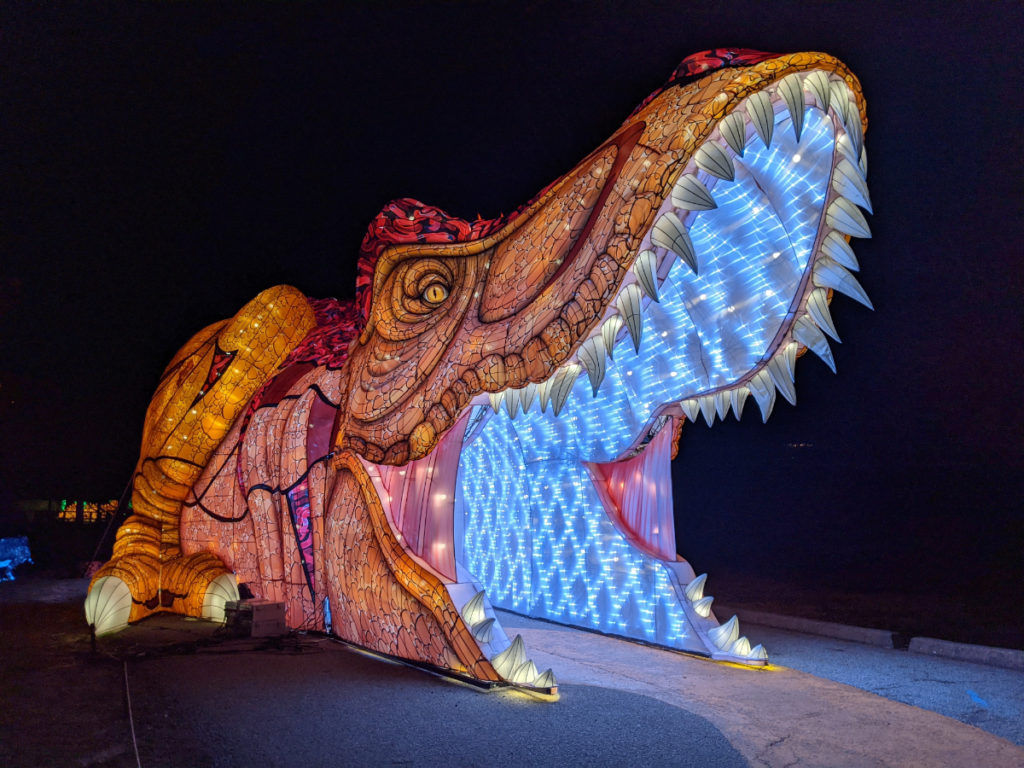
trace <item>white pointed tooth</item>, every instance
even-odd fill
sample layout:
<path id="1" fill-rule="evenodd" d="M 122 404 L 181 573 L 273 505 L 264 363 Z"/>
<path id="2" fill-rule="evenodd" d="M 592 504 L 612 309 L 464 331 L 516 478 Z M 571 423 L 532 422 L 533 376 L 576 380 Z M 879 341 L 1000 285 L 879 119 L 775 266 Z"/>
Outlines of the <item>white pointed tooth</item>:
<path id="1" fill-rule="evenodd" d="M 610 358 L 613 358 L 613 350 L 618 333 L 623 324 L 622 317 L 616 313 L 608 317 L 603 324 L 601 332 L 605 347 Z"/>
<path id="2" fill-rule="evenodd" d="M 836 147 L 839 151 L 841 155 L 847 159 L 852 163 L 858 162 L 858 156 L 854 151 L 852 143 L 848 135 L 845 131 L 840 131 L 836 143 Z"/>
<path id="3" fill-rule="evenodd" d="M 860 120 L 859 112 L 855 104 L 851 104 L 849 110 L 849 116 L 846 128 L 850 138 L 856 157 L 859 158 L 864 146 L 864 142 L 863 129 Z"/>
<path id="4" fill-rule="evenodd" d="M 718 206 L 704 184 L 694 174 L 685 174 L 680 177 L 671 193 L 671 199 L 674 205 L 678 208 L 686 210 L 698 211 L 711 210 Z"/>
<path id="5" fill-rule="evenodd" d="M 752 659 L 767 661 L 768 656 L 762 644 L 757 644 L 750 652 L 747 656 Z"/>
<path id="6" fill-rule="evenodd" d="M 773 382 L 788 402 L 796 406 L 796 394 L 794 382 L 795 378 L 795 363 L 797 347 L 797 343 L 791 343 L 786 345 L 771 358 L 766 366 Z"/>
<path id="7" fill-rule="evenodd" d="M 519 396 L 522 409 L 524 413 L 528 412 L 533 403 L 537 393 L 537 385 L 531 381 L 526 386 L 519 390 Z"/>
<path id="8" fill-rule="evenodd" d="M 836 197 L 826 211 L 826 223 L 834 229 L 852 236 L 866 239 L 871 237 L 871 233 L 865 218 L 858 207 L 844 197 Z"/>
<path id="9" fill-rule="evenodd" d="M 724 421 L 729 411 L 731 401 L 727 392 L 723 390 L 720 390 L 714 394 L 714 399 L 716 412 L 719 419 Z"/>
<path id="10" fill-rule="evenodd" d="M 823 72 L 817 70 L 808 74 L 804 80 L 805 84 L 817 101 L 822 110 L 827 113 L 829 108 L 831 92 L 828 76 Z"/>
<path id="11" fill-rule="evenodd" d="M 733 643 L 729 650 L 732 655 L 740 657 L 748 657 L 751 651 L 751 647 L 749 641 L 745 636 L 741 636 Z"/>
<path id="12" fill-rule="evenodd" d="M 700 409 L 705 421 L 709 427 L 713 426 L 715 418 L 715 400 L 713 395 L 704 395 L 699 398 Z"/>
<path id="13" fill-rule="evenodd" d="M 823 241 L 821 247 L 821 252 L 843 266 L 847 268 L 855 271 L 859 270 L 859 263 L 851 247 L 845 237 L 837 232 L 831 231 Z"/>
<path id="14" fill-rule="evenodd" d="M 752 124 L 766 147 L 770 147 L 771 143 L 774 124 L 774 112 L 769 95 L 765 91 L 760 91 L 751 95 L 745 102 L 746 109 Z"/>
<path id="15" fill-rule="evenodd" d="M 596 396 L 599 387 L 605 375 L 605 367 L 606 355 L 603 340 L 599 335 L 588 339 L 581 345 L 578 351 L 578 357 L 589 377 L 594 396 Z"/>
<path id="16" fill-rule="evenodd" d="M 806 314 L 795 322 L 793 328 L 793 338 L 819 356 L 832 371 L 836 372 L 835 363 L 827 339 L 815 323 Z"/>
<path id="17" fill-rule="evenodd" d="M 803 79 L 799 73 L 794 73 L 781 79 L 778 84 L 778 90 L 783 98 L 791 117 L 795 138 L 799 143 L 802 130 L 804 114 Z"/>
<path id="18" fill-rule="evenodd" d="M 553 688 L 557 687 L 557 681 L 553 673 L 552 669 L 548 669 L 539 675 L 533 683 L 533 686 L 539 688 Z"/>
<path id="19" fill-rule="evenodd" d="M 693 603 L 703 598 L 703 593 L 707 578 L 707 574 L 703 573 L 693 579 L 686 587 L 684 591 L 685 597 Z"/>
<path id="20" fill-rule="evenodd" d="M 816 288 L 807 295 L 807 312 L 823 331 L 828 334 L 830 338 L 838 344 L 842 344 L 835 325 L 832 321 L 832 313 L 828 311 L 828 291 L 823 288 Z"/>
<path id="21" fill-rule="evenodd" d="M 484 591 L 480 590 L 463 606 L 462 613 L 463 618 L 466 623 L 472 626 L 482 621 L 486 618 L 484 607 Z"/>
<path id="22" fill-rule="evenodd" d="M 858 165 L 862 172 L 865 179 L 866 179 L 868 171 L 868 162 L 867 157 L 866 150 L 862 148 L 860 155 L 858 159 Z"/>
<path id="23" fill-rule="evenodd" d="M 537 393 L 539 401 L 539 406 L 542 413 L 545 412 L 550 401 L 550 388 L 554 377 L 552 377 L 538 385 L 537 389 Z"/>
<path id="24" fill-rule="evenodd" d="M 651 241 L 656 246 L 670 251 L 675 254 L 685 262 L 695 274 L 699 274 L 698 264 L 694 247 L 687 231 L 682 222 L 674 212 L 668 210 L 654 224 L 651 234 Z"/>
<path id="25" fill-rule="evenodd" d="M 708 634 L 713 643 L 721 649 L 725 650 L 729 648 L 735 643 L 739 636 L 738 618 L 735 615 L 724 624 L 709 630 Z"/>
<path id="26" fill-rule="evenodd" d="M 850 93 L 848 88 L 844 82 L 837 80 L 830 81 L 831 99 L 831 104 L 835 112 L 845 127 L 847 123 L 850 115 Z"/>
<path id="27" fill-rule="evenodd" d="M 833 173 L 832 185 L 838 194 L 850 200 L 868 211 L 873 213 L 870 197 L 867 185 L 861 174 L 860 168 L 845 158 L 841 158 Z"/>
<path id="28" fill-rule="evenodd" d="M 493 636 L 493 626 L 496 620 L 492 617 L 484 620 L 473 625 L 471 631 L 477 641 L 481 643 L 490 643 Z"/>
<path id="29" fill-rule="evenodd" d="M 694 155 L 696 166 L 713 176 L 728 181 L 733 181 L 735 177 L 735 170 L 732 159 L 717 143 L 709 141 L 699 147 Z"/>
<path id="30" fill-rule="evenodd" d="M 695 422 L 700 411 L 699 402 L 695 399 L 688 399 L 680 402 L 680 406 L 690 421 Z"/>
<path id="31" fill-rule="evenodd" d="M 648 249 L 643 251 L 638 255 L 633 268 L 639 283 L 644 293 L 654 301 L 658 302 L 657 279 L 657 257 L 653 250 Z"/>
<path id="32" fill-rule="evenodd" d="M 638 353 L 642 337 L 643 322 L 642 313 L 642 300 L 640 287 L 634 283 L 629 285 L 621 292 L 616 301 L 616 306 L 628 329 L 635 349 Z"/>
<path id="33" fill-rule="evenodd" d="M 745 120 L 742 112 L 737 110 L 724 117 L 719 125 L 720 134 L 737 156 L 742 157 L 744 152 L 746 140 L 746 129 Z"/>
<path id="34" fill-rule="evenodd" d="M 490 403 L 490 404 L 495 413 L 499 413 L 500 411 L 504 396 L 502 392 L 492 392 L 488 394 Z"/>
<path id="35" fill-rule="evenodd" d="M 520 684 L 532 684 L 539 675 L 538 671 L 532 660 L 527 660 L 517 667 L 508 679 L 512 682 Z"/>
<path id="36" fill-rule="evenodd" d="M 873 305 L 863 288 L 856 279 L 847 269 L 830 258 L 822 255 L 815 262 L 812 275 L 812 280 L 815 286 L 836 290 L 856 300 L 868 308 L 873 310 Z"/>
<path id="37" fill-rule="evenodd" d="M 745 386 L 739 386 L 730 390 L 730 396 L 732 409 L 737 421 L 741 420 L 742 412 L 746 399 L 750 394 L 750 390 Z"/>
<path id="38" fill-rule="evenodd" d="M 505 679 L 509 679 L 513 672 L 527 661 L 525 647 L 523 640 L 521 635 L 517 634 L 510 646 L 500 653 L 494 656 L 491 660 L 491 664 L 500 675 Z"/>
<path id="39" fill-rule="evenodd" d="M 707 596 L 698 600 L 693 603 L 693 608 L 696 613 L 703 618 L 708 618 L 711 613 L 711 609 L 714 598 L 711 596 Z"/>
<path id="40" fill-rule="evenodd" d="M 509 418 L 514 420 L 518 412 L 520 401 L 519 395 L 517 391 L 508 388 L 504 393 L 504 404 L 509 417 Z"/>
<path id="41" fill-rule="evenodd" d="M 580 366 L 574 363 L 570 363 L 561 367 L 557 372 L 550 390 L 551 402 L 554 414 L 558 416 L 563 408 L 567 398 L 581 370 Z"/>
<path id="42" fill-rule="evenodd" d="M 762 369 L 749 380 L 747 385 L 755 399 L 762 414 L 762 421 L 766 423 L 773 409 L 776 396 L 776 389 L 770 375 L 767 370 Z"/>

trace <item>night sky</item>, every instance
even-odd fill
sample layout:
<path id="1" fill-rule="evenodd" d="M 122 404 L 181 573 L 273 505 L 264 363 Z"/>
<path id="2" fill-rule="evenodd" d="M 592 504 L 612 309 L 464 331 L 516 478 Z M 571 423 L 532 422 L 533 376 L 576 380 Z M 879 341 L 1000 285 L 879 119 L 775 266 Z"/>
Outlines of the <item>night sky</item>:
<path id="1" fill-rule="evenodd" d="M 1024 572 L 1021 381 L 1024 376 L 1022 277 L 1022 5 L 1015 3 L 558 3 L 375 3 L 343 10 L 339 4 L 3 4 L 0 13 L 0 388 L 2 411 L 0 498 L 118 497 L 133 470 L 145 408 L 164 365 L 193 332 L 233 313 L 263 288 L 289 282 L 312 296 L 352 297 L 357 249 L 369 220 L 389 198 L 412 196 L 466 218 L 497 215 L 517 207 L 599 145 L 685 55 L 714 46 L 741 46 L 783 52 L 818 49 L 838 56 L 860 77 L 867 99 L 873 240 L 854 242 L 874 313 L 840 295 L 832 306 L 843 344 L 834 346 L 838 377 L 811 355 L 797 365 L 798 408 L 780 400 L 767 426 L 751 401 L 742 422 L 687 427 L 674 468 L 679 550 L 704 571 L 720 567 L 786 577 L 798 574 L 864 586 L 943 589 L 952 584 L 1019 595 Z"/>

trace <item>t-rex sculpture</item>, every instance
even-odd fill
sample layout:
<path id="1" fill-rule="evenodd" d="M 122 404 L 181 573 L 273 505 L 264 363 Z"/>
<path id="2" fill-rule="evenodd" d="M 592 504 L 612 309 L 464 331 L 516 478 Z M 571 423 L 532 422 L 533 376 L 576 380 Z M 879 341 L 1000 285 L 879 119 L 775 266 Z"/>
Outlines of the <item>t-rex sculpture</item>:
<path id="1" fill-rule="evenodd" d="M 865 106 L 858 82 L 842 63 L 820 52 L 781 55 L 721 48 L 691 56 L 600 147 L 520 209 L 502 218 L 467 222 L 409 198 L 392 202 L 373 220 L 362 246 L 355 302 L 311 300 L 287 285 L 263 291 L 232 318 L 201 330 L 170 361 L 148 411 L 132 492 L 133 513 L 119 529 L 112 558 L 95 576 L 86 605 L 87 620 L 102 634 L 161 610 L 219 619 L 244 582 L 256 597 L 285 602 L 288 627 L 329 631 L 354 644 L 480 681 L 551 691 L 556 679 L 530 662 L 519 635 L 511 642 L 494 613 L 496 607 L 741 663 L 765 664 L 766 653 L 739 635 L 735 617 L 720 625 L 704 592 L 705 579 L 676 554 L 669 466 L 684 419 L 739 417 L 749 395 L 767 420 L 778 391 L 793 404 L 795 361 L 808 348 L 835 370 L 826 335 L 838 339 L 828 309 L 833 289 L 871 306 L 851 271 L 859 267 L 847 240 L 871 235 L 859 206 L 870 211 L 863 144 Z"/>

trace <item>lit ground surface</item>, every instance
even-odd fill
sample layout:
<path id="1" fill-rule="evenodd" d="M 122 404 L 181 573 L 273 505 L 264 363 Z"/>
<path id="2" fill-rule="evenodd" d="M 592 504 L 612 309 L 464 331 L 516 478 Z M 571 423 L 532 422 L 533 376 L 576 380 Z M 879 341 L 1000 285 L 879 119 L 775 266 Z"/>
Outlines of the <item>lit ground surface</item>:
<path id="1" fill-rule="evenodd" d="M 743 628 L 754 640 L 766 643 L 777 664 L 800 665 L 822 677 L 784 667 L 754 672 L 506 614 L 502 621 L 523 635 L 531 655 L 541 668 L 553 666 L 562 684 L 560 702 L 546 705 L 511 693 L 484 694 L 405 667 L 373 660 L 320 637 L 304 636 L 269 644 L 249 639 L 214 642 L 210 624 L 160 616 L 100 644 L 101 655 L 92 656 L 80 621 L 80 582 L 0 587 L 2 706 L 0 710 L 0 765 L 123 766 L 136 765 L 124 696 L 124 664 L 109 654 L 126 658 L 135 728 L 142 766 L 642 765 L 1023 766 L 1024 749 L 981 728 L 1021 741 L 1024 674 L 753 627 Z M 929 707 L 975 724 L 978 728 L 919 707 Z M 881 692 L 895 701 L 823 677 Z"/>

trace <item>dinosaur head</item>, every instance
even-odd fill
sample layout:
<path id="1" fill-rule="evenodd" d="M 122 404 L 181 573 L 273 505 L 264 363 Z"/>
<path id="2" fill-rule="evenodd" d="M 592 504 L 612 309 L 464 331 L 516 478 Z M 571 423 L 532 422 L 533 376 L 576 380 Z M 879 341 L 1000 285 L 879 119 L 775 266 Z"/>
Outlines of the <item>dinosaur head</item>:
<path id="1" fill-rule="evenodd" d="M 808 346 L 832 363 L 822 331 L 835 336 L 826 307 L 833 288 L 867 301 L 848 269 L 857 267 L 846 239 L 869 234 L 856 205 L 868 206 L 862 152 L 864 103 L 857 80 L 836 59 L 817 52 L 779 56 L 723 49 L 686 59 L 665 87 L 651 95 L 607 142 L 509 218 L 489 223 L 483 236 L 430 237 L 446 228 L 430 220 L 416 240 L 384 247 L 375 264 L 367 325 L 350 361 L 350 396 L 338 440 L 373 463 L 402 464 L 428 454 L 473 404 L 501 398 L 511 415 L 521 410 L 556 420 L 584 378 L 595 397 L 581 408 L 607 413 L 612 398 L 635 434 L 621 452 L 635 451 L 672 416 L 702 412 L 709 420 L 741 407 L 751 393 L 767 418 L 777 387 L 792 401 L 792 368 L 797 351 Z M 424 208 L 409 205 L 409 227 Z M 391 227 L 408 224 L 399 213 Z M 457 221 L 436 212 L 437 222 Z"/>

